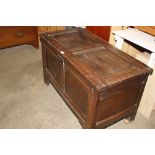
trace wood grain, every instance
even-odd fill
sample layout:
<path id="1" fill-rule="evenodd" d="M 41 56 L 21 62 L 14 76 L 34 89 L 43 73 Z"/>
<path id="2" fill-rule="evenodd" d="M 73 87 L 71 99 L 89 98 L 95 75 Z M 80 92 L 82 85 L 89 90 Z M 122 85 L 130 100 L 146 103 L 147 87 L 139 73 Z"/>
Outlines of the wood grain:
<path id="1" fill-rule="evenodd" d="M 140 30 L 155 36 L 155 26 L 133 26 L 136 28 Z"/>
<path id="2" fill-rule="evenodd" d="M 37 27 L 33 26 L 1 26 L 0 29 L 0 48 L 4 48 L 18 45 L 26 44 L 30 44 L 36 48 L 39 48 L 38 37 L 38 31 Z"/>
<path id="3" fill-rule="evenodd" d="M 60 30 L 64 30 L 64 26 L 38 26 L 38 28 L 39 34 L 43 32 L 56 31 Z"/>
<path id="4" fill-rule="evenodd" d="M 105 41 L 109 41 L 110 36 L 111 26 L 87 26 L 86 29 L 91 32 L 95 34 L 105 40 Z"/>

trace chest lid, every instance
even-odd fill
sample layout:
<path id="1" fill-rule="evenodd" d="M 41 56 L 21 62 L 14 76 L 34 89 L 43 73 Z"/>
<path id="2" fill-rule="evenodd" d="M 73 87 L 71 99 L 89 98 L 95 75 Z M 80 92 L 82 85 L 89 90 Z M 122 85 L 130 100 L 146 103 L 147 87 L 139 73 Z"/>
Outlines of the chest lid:
<path id="1" fill-rule="evenodd" d="M 81 29 L 74 29 L 76 30 L 65 31 L 61 31 L 48 34 L 44 37 L 49 36 L 48 39 L 52 42 L 50 43 L 58 47 L 63 47 L 65 54 L 62 56 L 66 59 L 91 83 L 95 86 L 97 90 L 101 90 L 105 88 L 132 78 L 134 78 L 152 73 L 152 69 L 147 66 L 134 58 L 130 56 L 118 49 L 89 32 L 85 30 Z"/>
<path id="2" fill-rule="evenodd" d="M 78 51 L 89 48 L 100 46 L 102 45 L 102 42 L 95 38 L 90 36 L 85 30 L 81 29 L 74 29 L 72 30 L 55 32 L 53 33 L 49 33 L 48 35 L 51 40 L 53 39 L 54 40 L 60 44 L 62 46 L 71 52 Z"/>

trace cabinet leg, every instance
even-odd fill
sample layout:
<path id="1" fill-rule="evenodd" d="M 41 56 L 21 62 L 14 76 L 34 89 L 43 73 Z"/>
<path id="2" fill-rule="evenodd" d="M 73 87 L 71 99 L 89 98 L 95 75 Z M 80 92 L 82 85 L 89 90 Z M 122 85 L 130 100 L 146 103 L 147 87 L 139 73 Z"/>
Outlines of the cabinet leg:
<path id="1" fill-rule="evenodd" d="M 44 79 L 44 82 L 47 84 L 45 85 L 49 85 L 50 82 L 49 81 Z"/>
<path id="2" fill-rule="evenodd" d="M 38 49 L 39 48 L 39 44 L 37 40 L 35 41 L 34 41 L 30 43 L 34 48 Z"/>
<path id="3" fill-rule="evenodd" d="M 134 121 L 137 113 L 137 110 L 129 117 L 130 121 Z"/>
<path id="4" fill-rule="evenodd" d="M 124 123 L 128 124 L 129 123 L 135 120 L 136 115 L 137 111 L 136 111 L 129 116 L 129 117 L 124 120 Z"/>
<path id="5" fill-rule="evenodd" d="M 141 83 L 141 85 L 138 96 L 137 101 L 137 103 L 135 105 L 135 109 L 132 114 L 128 117 L 128 119 L 130 122 L 135 120 L 135 119 L 137 112 L 139 106 L 140 100 L 142 96 L 146 82 L 148 77 L 146 77 Z"/>
<path id="6" fill-rule="evenodd" d="M 44 74 L 44 83 L 45 81 L 46 85 L 50 85 L 48 84 L 50 83 L 46 74 Z"/>
<path id="7" fill-rule="evenodd" d="M 89 99 L 87 100 L 89 100 L 88 105 L 87 117 L 85 125 L 85 128 L 90 129 L 96 128 L 95 127 L 95 118 L 97 103 L 97 93 L 93 88 L 89 95 Z"/>

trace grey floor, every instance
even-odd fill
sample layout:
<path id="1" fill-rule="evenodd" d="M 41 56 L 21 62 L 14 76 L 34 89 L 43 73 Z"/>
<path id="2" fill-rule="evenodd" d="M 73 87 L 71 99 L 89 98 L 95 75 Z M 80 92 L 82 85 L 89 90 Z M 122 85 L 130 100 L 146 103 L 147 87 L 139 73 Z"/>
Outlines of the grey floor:
<path id="1" fill-rule="evenodd" d="M 43 81 L 42 70 L 41 51 L 27 45 L 19 46 L 0 50 L 0 128 L 81 128 L 81 127 L 77 119 L 69 109 L 55 90 L 52 86 L 46 86 Z M 155 113 L 154 111 L 149 119 L 145 119 L 141 114 L 137 114 L 136 120 L 133 123 L 125 124 L 123 120 L 109 127 L 109 128 L 113 129 L 120 128 L 155 128 Z"/>

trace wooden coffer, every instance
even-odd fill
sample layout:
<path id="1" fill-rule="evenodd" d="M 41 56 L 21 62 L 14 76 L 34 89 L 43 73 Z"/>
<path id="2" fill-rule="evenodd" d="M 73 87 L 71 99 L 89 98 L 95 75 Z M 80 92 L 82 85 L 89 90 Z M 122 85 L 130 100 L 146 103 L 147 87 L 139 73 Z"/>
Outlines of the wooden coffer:
<path id="1" fill-rule="evenodd" d="M 83 128 L 104 128 L 124 118 L 131 120 L 134 120 L 146 82 L 149 74 L 152 74 L 152 69 L 106 42 L 100 38 L 84 29 L 75 29 L 71 30 L 66 30 L 54 32 L 41 33 L 42 52 L 44 80 L 46 84 L 52 84 L 63 99 L 79 120 L 79 121 Z"/>
<path id="2" fill-rule="evenodd" d="M 36 26 L 0 26 L 0 49 L 3 48 L 19 45 L 25 44 L 29 44 L 35 47 L 35 48 L 39 48 L 38 37 L 38 31 Z"/>

